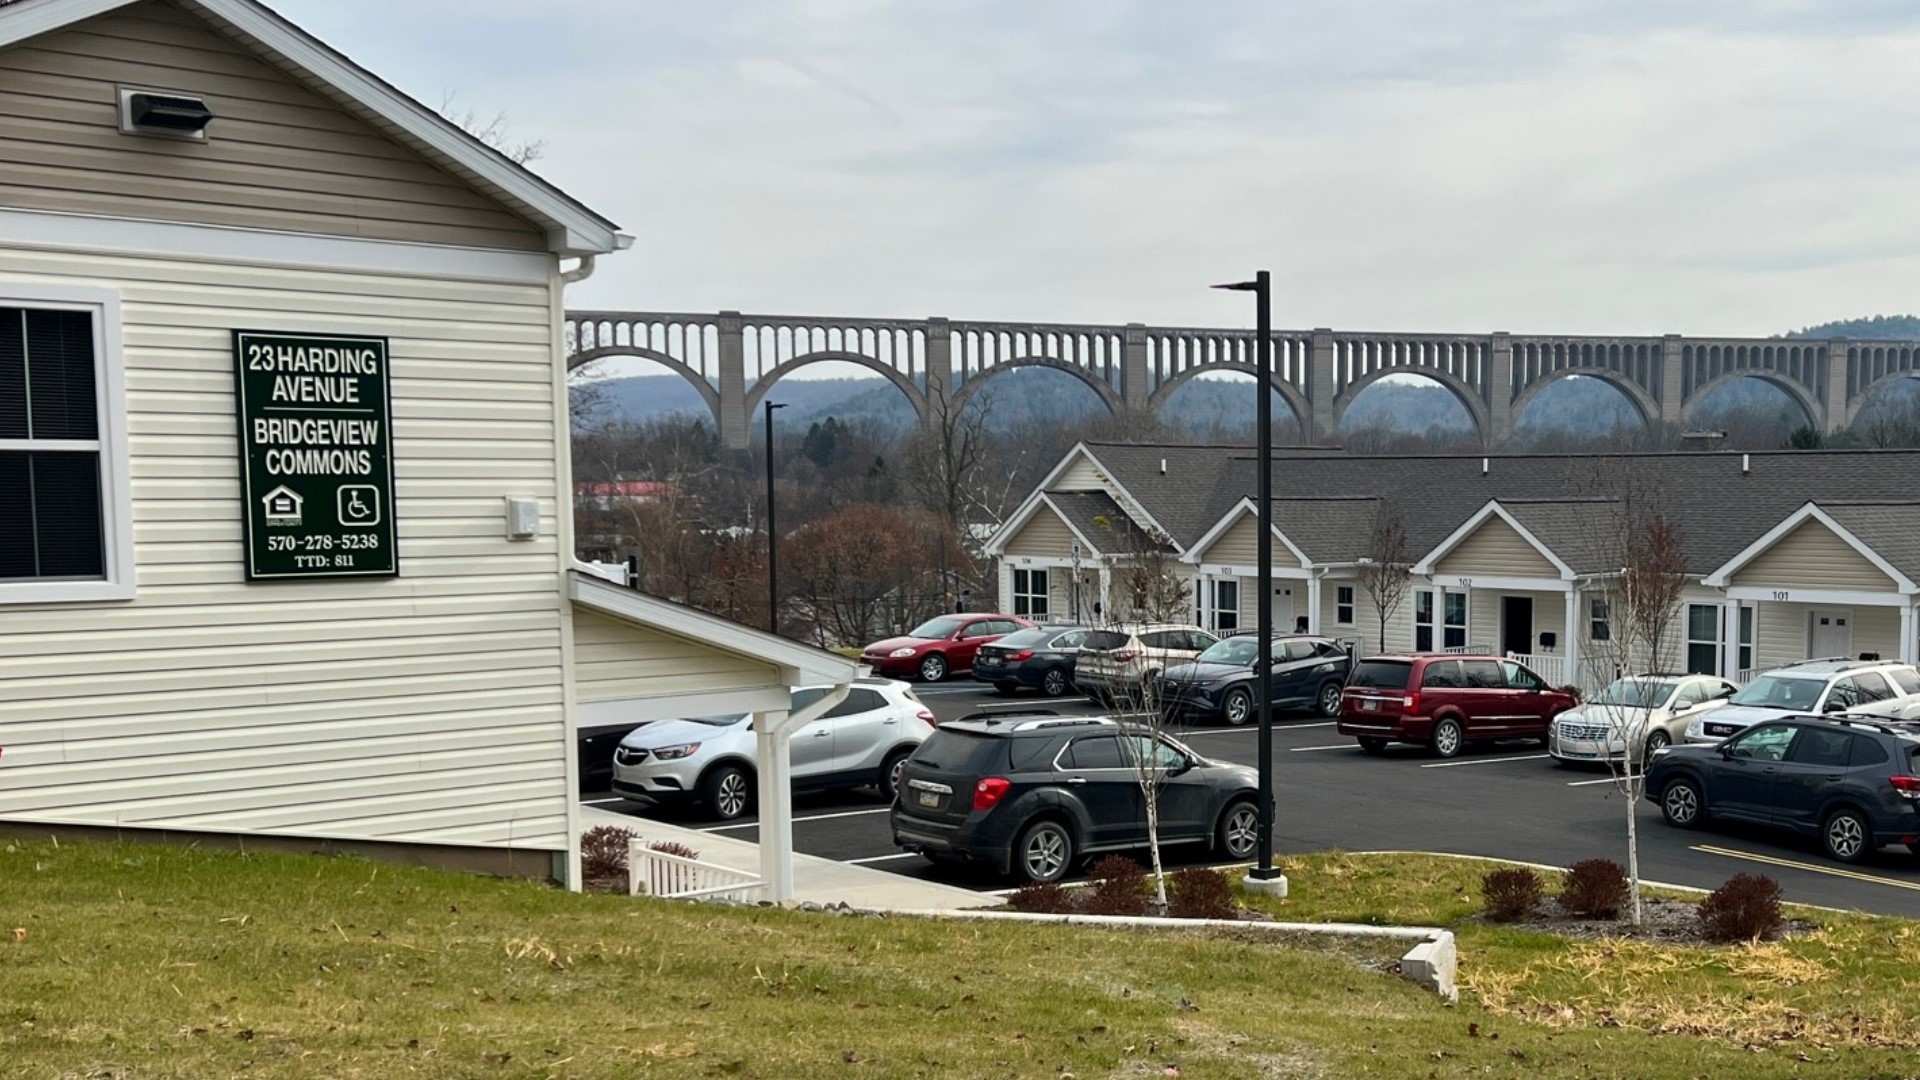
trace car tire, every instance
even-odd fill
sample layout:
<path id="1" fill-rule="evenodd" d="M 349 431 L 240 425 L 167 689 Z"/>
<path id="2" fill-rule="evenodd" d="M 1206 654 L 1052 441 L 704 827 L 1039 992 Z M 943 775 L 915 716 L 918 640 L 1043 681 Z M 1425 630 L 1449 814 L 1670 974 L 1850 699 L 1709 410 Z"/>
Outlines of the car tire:
<path id="1" fill-rule="evenodd" d="M 1243 798 L 1230 803 L 1223 812 L 1216 833 L 1217 850 L 1228 858 L 1236 861 L 1251 857 L 1258 845 L 1258 811 L 1254 802 Z"/>
<path id="2" fill-rule="evenodd" d="M 723 820 L 734 820 L 743 816 L 751 809 L 753 801 L 753 778 L 741 766 L 726 764 L 711 769 L 701 782 L 701 792 L 704 802 L 714 815 Z"/>
<path id="3" fill-rule="evenodd" d="M 1019 683 L 1006 681 L 1001 681 L 993 684 L 993 688 L 996 694 L 1004 696 L 1012 696 L 1018 688 Z"/>
<path id="4" fill-rule="evenodd" d="M 1340 715 L 1343 687 L 1341 683 L 1330 681 L 1320 687 L 1316 700 L 1318 714 L 1323 717 L 1334 717 Z"/>
<path id="5" fill-rule="evenodd" d="M 1030 883 L 1040 884 L 1058 882 L 1070 872 L 1074 864 L 1074 843 L 1071 834 L 1063 824 L 1052 820 L 1042 820 L 1027 827 L 1020 835 L 1013 852 L 1014 873 Z"/>
<path id="6" fill-rule="evenodd" d="M 1358 740 L 1359 746 L 1365 754 L 1376 756 L 1381 755 L 1387 747 L 1389 741 L 1383 738 L 1362 736 Z"/>
<path id="7" fill-rule="evenodd" d="M 910 749 L 901 748 L 891 752 L 884 760 L 878 771 L 875 785 L 883 800 L 891 804 L 897 800 L 902 778 L 901 773 L 905 763 L 912 753 Z"/>
<path id="8" fill-rule="evenodd" d="M 1822 846 L 1827 856 L 1842 863 L 1858 863 L 1864 861 L 1876 850 L 1870 820 L 1861 812 L 1851 807 L 1843 807 L 1828 814 L 1821 831 Z"/>
<path id="9" fill-rule="evenodd" d="M 918 670 L 921 677 L 925 682 L 936 683 L 945 679 L 949 672 L 949 666 L 944 656 L 935 653 L 928 655 L 921 660 Z"/>
<path id="10" fill-rule="evenodd" d="M 1690 777 L 1681 776 L 1669 781 L 1661 791 L 1660 805 L 1663 817 L 1670 825 L 1685 829 L 1693 829 L 1701 826 L 1706 816 L 1706 802 L 1698 781 Z"/>
<path id="11" fill-rule="evenodd" d="M 1671 737 L 1668 732 L 1663 729 L 1655 729 L 1647 734 L 1643 747 L 1643 758 L 1642 763 L 1643 769 L 1651 762 L 1656 752 L 1671 745 Z"/>
<path id="12" fill-rule="evenodd" d="M 1235 688 L 1230 690 L 1222 697 L 1221 715 L 1227 725 L 1235 727 L 1246 726 L 1254 717 L 1255 711 L 1251 693 L 1244 688 Z"/>
<path id="13" fill-rule="evenodd" d="M 1063 668 L 1049 668 L 1043 677 L 1040 689 L 1046 696 L 1053 697 L 1065 696 L 1072 688 L 1071 682 Z"/>
<path id="14" fill-rule="evenodd" d="M 1428 745 L 1432 755 L 1443 759 L 1457 757 L 1464 747 L 1465 741 L 1463 728 L 1458 720 L 1451 718 L 1443 718 L 1435 723 Z"/>

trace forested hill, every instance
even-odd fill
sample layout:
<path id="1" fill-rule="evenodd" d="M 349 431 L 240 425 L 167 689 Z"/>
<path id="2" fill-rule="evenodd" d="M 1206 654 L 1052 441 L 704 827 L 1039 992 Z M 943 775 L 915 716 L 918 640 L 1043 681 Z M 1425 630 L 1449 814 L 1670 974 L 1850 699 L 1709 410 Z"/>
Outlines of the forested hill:
<path id="1" fill-rule="evenodd" d="M 1920 315 L 1883 315 L 1825 323 L 1789 333 L 1788 338 L 1834 338 L 1868 340 L 1920 340 Z"/>

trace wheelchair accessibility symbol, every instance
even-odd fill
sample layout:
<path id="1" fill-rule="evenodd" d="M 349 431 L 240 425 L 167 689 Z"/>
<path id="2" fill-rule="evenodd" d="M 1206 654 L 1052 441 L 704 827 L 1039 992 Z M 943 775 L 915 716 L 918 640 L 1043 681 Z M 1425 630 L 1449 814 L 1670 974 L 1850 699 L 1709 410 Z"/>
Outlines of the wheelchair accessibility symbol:
<path id="1" fill-rule="evenodd" d="M 378 525 L 381 519 L 380 512 L 379 489 L 372 485 L 342 485 L 337 492 L 338 519 L 342 526 L 366 528 Z"/>

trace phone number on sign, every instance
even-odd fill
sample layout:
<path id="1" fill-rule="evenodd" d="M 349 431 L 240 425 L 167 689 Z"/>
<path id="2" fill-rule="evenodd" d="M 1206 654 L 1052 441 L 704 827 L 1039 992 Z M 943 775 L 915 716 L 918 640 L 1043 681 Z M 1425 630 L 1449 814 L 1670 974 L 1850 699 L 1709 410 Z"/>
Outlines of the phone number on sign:
<path id="1" fill-rule="evenodd" d="M 268 537 L 267 551 L 304 552 L 344 550 L 373 550 L 380 546 L 379 535 L 371 533 L 349 533 L 340 535 L 272 536 Z"/>

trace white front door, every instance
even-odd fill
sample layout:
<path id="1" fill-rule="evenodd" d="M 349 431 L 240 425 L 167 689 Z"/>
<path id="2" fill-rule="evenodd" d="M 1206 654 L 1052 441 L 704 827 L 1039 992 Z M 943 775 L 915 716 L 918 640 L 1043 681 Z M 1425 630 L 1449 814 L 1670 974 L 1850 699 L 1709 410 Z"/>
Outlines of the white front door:
<path id="1" fill-rule="evenodd" d="M 1851 616 L 1851 609 L 1815 609 L 1809 612 L 1810 627 L 1808 658 L 1842 657 L 1851 658 L 1853 654 Z"/>
<path id="2" fill-rule="evenodd" d="M 1271 610 L 1272 626 L 1275 633 L 1285 634 L 1294 633 L 1296 623 L 1294 583 L 1286 581 L 1274 582 Z"/>

